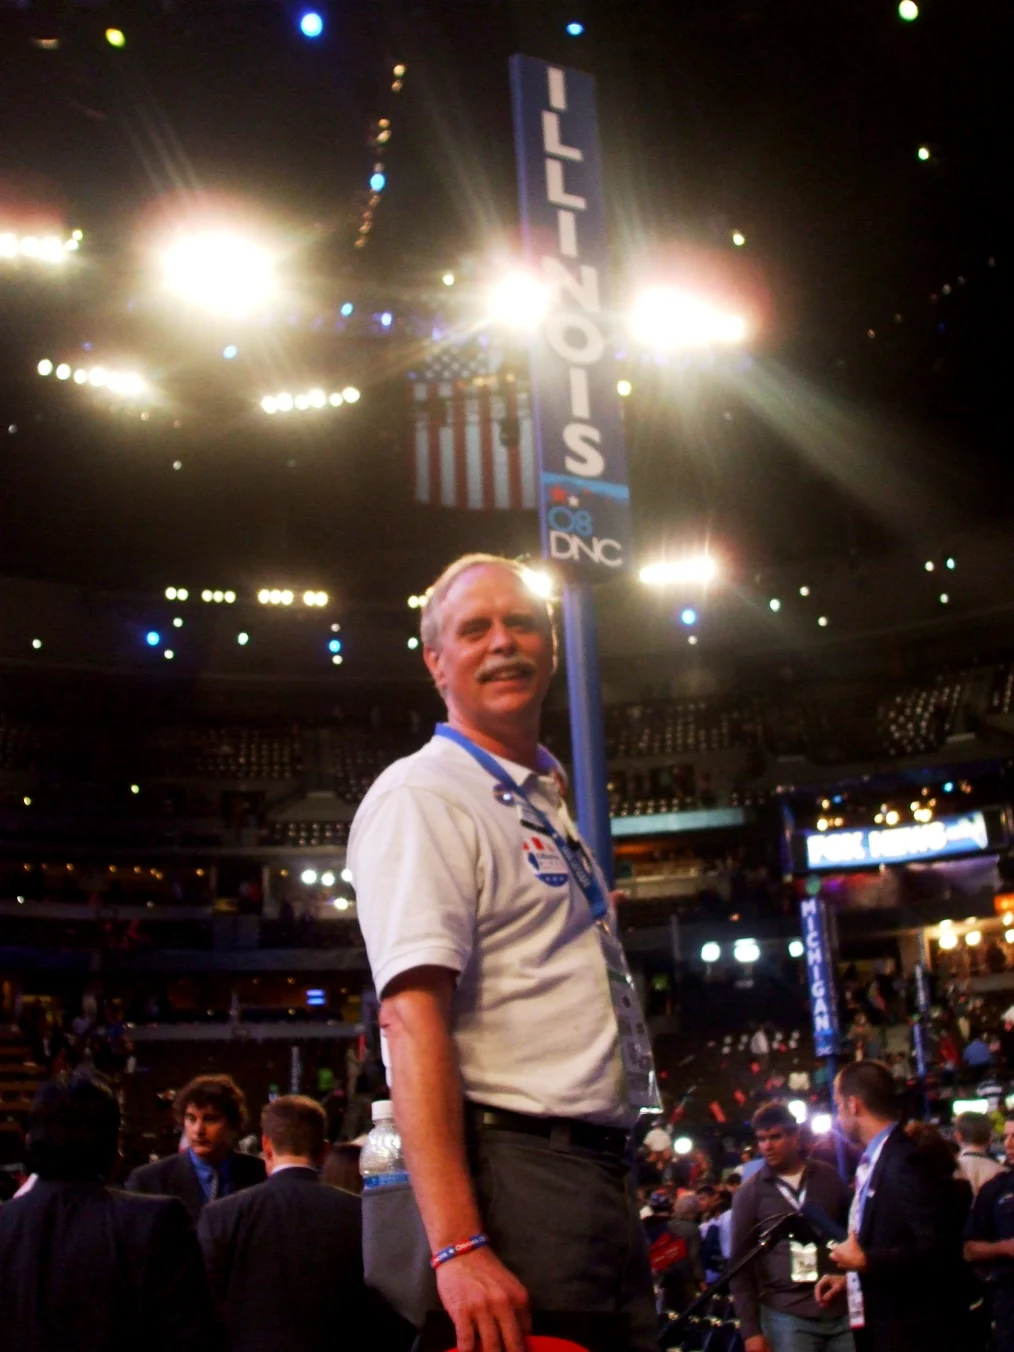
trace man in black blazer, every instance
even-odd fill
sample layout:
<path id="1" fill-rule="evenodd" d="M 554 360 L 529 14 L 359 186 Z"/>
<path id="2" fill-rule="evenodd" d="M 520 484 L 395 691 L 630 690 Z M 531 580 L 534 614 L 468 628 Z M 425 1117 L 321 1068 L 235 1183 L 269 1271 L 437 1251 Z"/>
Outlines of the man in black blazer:
<path id="1" fill-rule="evenodd" d="M 30 1115 L 26 1160 L 37 1177 L 30 1190 L 0 1207 L 0 1348 L 17 1352 L 123 1352 L 134 1348 L 152 1352 L 210 1352 L 221 1347 L 222 1339 L 193 1229 L 178 1199 L 138 1197 L 106 1187 L 103 1181 L 116 1158 L 121 1117 L 114 1095 L 100 1078 L 76 1074 L 62 1076 L 39 1087 Z"/>
<path id="2" fill-rule="evenodd" d="M 905 1134 L 899 1122 L 892 1073 L 879 1062 L 861 1061 L 842 1068 L 834 1088 L 839 1127 L 850 1139 L 864 1147 L 856 1176 L 847 1240 L 832 1247 L 830 1256 L 848 1277 L 823 1277 L 816 1288 L 817 1301 L 826 1303 L 846 1287 L 857 1352 L 950 1352 L 969 1345 L 972 1336 L 967 1308 L 961 1306 L 962 1234 L 950 1220 L 951 1212 L 943 1182 Z"/>
<path id="3" fill-rule="evenodd" d="M 209 1204 L 202 1212 L 197 1229 L 211 1285 L 227 1323 L 231 1352 L 333 1352 L 341 1348 L 377 1347 L 389 1352 L 410 1347 L 416 1332 L 396 1317 L 363 1282 L 360 1198 L 320 1183 L 317 1171 L 328 1148 L 326 1113 L 314 1099 L 285 1095 L 268 1104 L 262 1112 L 262 1143 L 269 1179 L 239 1195 Z"/>
<path id="4" fill-rule="evenodd" d="M 174 1107 L 183 1135 L 181 1149 L 176 1155 L 136 1169 L 129 1176 L 126 1185 L 128 1191 L 178 1197 L 184 1204 L 191 1219 L 195 1222 L 207 1202 L 228 1196 L 263 1181 L 266 1175 L 261 1159 L 239 1153 L 234 1149 L 245 1124 L 246 1106 L 242 1091 L 230 1076 L 216 1074 L 197 1076 L 177 1094 Z"/>

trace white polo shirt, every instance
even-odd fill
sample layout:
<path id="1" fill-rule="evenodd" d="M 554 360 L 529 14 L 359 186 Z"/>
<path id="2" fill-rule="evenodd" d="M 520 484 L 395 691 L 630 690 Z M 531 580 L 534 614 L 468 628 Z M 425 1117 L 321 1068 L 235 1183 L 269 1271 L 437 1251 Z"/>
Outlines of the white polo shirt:
<path id="1" fill-rule="evenodd" d="M 565 1117 L 627 1127 L 634 1116 L 626 1102 L 618 1033 L 604 957 L 588 903 L 552 842 L 522 820 L 522 804 L 504 802 L 495 780 L 461 747 L 445 737 L 434 737 L 423 749 L 385 769 L 364 798 L 351 828 L 348 857 L 356 889 L 358 914 L 379 995 L 397 975 L 420 966 L 441 966 L 459 974 L 452 1009 L 452 1032 L 466 1099 L 535 1116 Z M 565 837 L 578 835 L 554 779 L 504 760 L 498 762 Z"/>

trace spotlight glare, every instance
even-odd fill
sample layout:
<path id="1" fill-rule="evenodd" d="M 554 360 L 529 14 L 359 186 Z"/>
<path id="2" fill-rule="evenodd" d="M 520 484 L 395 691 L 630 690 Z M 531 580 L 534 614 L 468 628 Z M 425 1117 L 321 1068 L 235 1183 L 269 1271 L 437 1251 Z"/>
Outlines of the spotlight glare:
<path id="1" fill-rule="evenodd" d="M 342 869 L 340 876 L 342 881 L 348 884 L 353 884 L 353 874 L 350 868 L 346 867 Z"/>
<path id="2" fill-rule="evenodd" d="M 337 666 L 343 664 L 343 658 L 340 654 L 336 654 L 331 659 L 333 664 Z"/>
<path id="3" fill-rule="evenodd" d="M 742 939 L 735 942 L 733 953 L 735 960 L 745 965 L 753 964 L 759 960 L 761 955 L 760 948 L 756 940 L 752 939 Z"/>
<path id="4" fill-rule="evenodd" d="M 182 235 L 166 248 L 161 259 L 165 284 L 171 292 L 187 302 L 222 314 L 243 315 L 266 302 L 274 291 L 273 262 L 267 250 L 251 239 L 226 231 L 206 231 L 190 235 Z"/>
<path id="5" fill-rule="evenodd" d="M 771 598 L 769 602 L 769 607 L 772 612 L 777 613 L 780 611 L 782 602 L 777 598 Z"/>
<path id="6" fill-rule="evenodd" d="M 49 359 L 44 359 L 38 363 L 37 371 L 40 376 L 46 377 L 53 373 L 54 369 L 54 364 Z"/>
<path id="7" fill-rule="evenodd" d="M 344 317 L 348 317 L 354 312 L 354 306 L 352 302 L 344 302 L 340 309 L 340 314 Z"/>
<path id="8" fill-rule="evenodd" d="M 945 930 L 941 929 L 938 939 L 938 948 L 948 951 L 955 949 L 958 944 L 958 935 L 949 929 Z"/>
<path id="9" fill-rule="evenodd" d="M 163 655 L 166 660 L 173 660 L 175 656 L 174 650 L 170 649 L 166 649 Z"/>
<path id="10" fill-rule="evenodd" d="M 74 372 L 73 378 L 75 383 L 80 384 L 87 383 L 88 377 L 88 372 L 83 369 L 79 369 Z"/>
<path id="11" fill-rule="evenodd" d="M 107 383 L 107 373 L 102 367 L 95 367 L 89 373 L 89 383 L 95 387 L 100 388 Z"/>
<path id="12" fill-rule="evenodd" d="M 739 231 L 737 230 L 732 232 L 731 240 L 735 247 L 740 247 L 744 246 L 747 238 Z"/>
<path id="13" fill-rule="evenodd" d="M 146 636 L 146 641 L 149 646 L 154 647 L 158 646 L 160 642 L 160 634 L 156 631 L 149 631 Z"/>
<path id="14" fill-rule="evenodd" d="M 237 640 L 239 646 L 246 646 L 249 642 L 249 634 L 245 632 L 238 633 Z"/>
<path id="15" fill-rule="evenodd" d="M 673 1142 L 673 1151 L 678 1155 L 686 1155 L 691 1153 L 693 1149 L 693 1143 L 692 1139 L 686 1136 L 679 1136 Z"/>
<path id="16" fill-rule="evenodd" d="M 931 158 L 931 153 L 928 147 L 924 146 L 920 146 L 917 151 L 917 157 L 920 162 L 926 162 Z"/>
<path id="17" fill-rule="evenodd" d="M 232 360 L 236 358 L 238 354 L 238 347 L 234 344 L 228 344 L 223 350 L 222 355 L 225 360 Z"/>
<path id="18" fill-rule="evenodd" d="M 542 570 L 523 568 L 522 573 L 522 579 L 527 589 L 535 595 L 544 600 L 549 600 L 553 593 L 553 579 L 550 574 Z"/>
<path id="19" fill-rule="evenodd" d="M 236 593 L 230 589 L 224 592 L 224 599 L 226 604 L 234 604 L 236 600 Z"/>
<path id="20" fill-rule="evenodd" d="M 43 646 L 42 639 L 34 638 L 31 645 L 34 650 L 40 650 Z"/>
<path id="21" fill-rule="evenodd" d="M 389 328 L 393 322 L 393 316 L 391 312 L 386 311 L 380 314 L 380 322 L 383 327 Z"/>
<path id="22" fill-rule="evenodd" d="M 682 623 L 687 627 L 691 627 L 697 622 L 698 616 L 696 611 L 692 608 L 688 607 L 683 610 L 680 617 Z"/>
<path id="23" fill-rule="evenodd" d="M 939 597 L 940 603 L 945 605 L 949 603 L 949 593 L 941 593 Z"/>
<path id="24" fill-rule="evenodd" d="M 746 320 L 741 316 L 722 311 L 696 296 L 670 287 L 656 287 L 643 292 L 635 301 L 630 320 L 632 334 L 638 342 L 656 351 L 667 352 L 720 345 L 742 344 L 748 333 Z"/>
<path id="25" fill-rule="evenodd" d="M 810 1123 L 811 1129 L 814 1135 L 819 1136 L 829 1135 L 833 1128 L 833 1120 L 831 1114 L 825 1113 L 820 1113 L 813 1116 Z"/>
<path id="26" fill-rule="evenodd" d="M 703 962 L 710 965 L 718 961 L 721 955 L 721 948 L 718 942 L 706 942 L 702 947 L 700 955 Z"/>
<path id="27" fill-rule="evenodd" d="M 448 271 L 443 274 L 442 279 L 443 284 L 447 287 L 452 287 L 455 283 L 455 273 Z"/>
<path id="28" fill-rule="evenodd" d="M 305 885 L 310 886 L 316 884 L 318 880 L 318 876 L 315 870 L 307 869 L 301 873 L 300 878 Z"/>
<path id="29" fill-rule="evenodd" d="M 183 627 L 184 622 L 181 617 L 174 617 L 173 622 L 172 620 L 173 627 L 178 629 Z"/>
<path id="30" fill-rule="evenodd" d="M 489 303 L 490 317 L 497 323 L 512 329 L 527 331 L 534 331 L 542 321 L 548 309 L 550 298 L 548 289 L 542 281 L 530 272 L 518 270 L 508 274 L 491 290 Z"/>
<path id="31" fill-rule="evenodd" d="M 345 403 L 353 404 L 359 401 L 361 396 L 359 390 L 355 387 L 351 386 L 347 386 L 340 392 Z"/>
<path id="32" fill-rule="evenodd" d="M 571 21 L 566 26 L 566 30 L 567 34 L 573 37 L 580 37 L 584 32 L 584 24 L 578 21 Z"/>
<path id="33" fill-rule="evenodd" d="M 617 391 L 620 396 L 624 398 L 629 397 L 632 392 L 632 383 L 626 379 L 622 379 L 617 382 Z"/>
<path id="34" fill-rule="evenodd" d="M 829 621 L 827 616 L 820 616 L 818 619 L 818 625 L 823 628 L 828 626 Z"/>
<path id="35" fill-rule="evenodd" d="M 342 647 L 341 640 L 335 638 L 328 641 L 328 650 L 333 654 L 340 652 Z"/>
<path id="36" fill-rule="evenodd" d="M 167 587 L 164 594 L 166 599 L 173 600 L 177 599 L 177 589 L 174 587 Z"/>
<path id="37" fill-rule="evenodd" d="M 372 191 L 378 193 L 382 191 L 386 184 L 386 177 L 384 173 L 378 171 L 372 174 L 369 180 L 369 185 Z"/>
<path id="38" fill-rule="evenodd" d="M 789 1100 L 787 1106 L 789 1111 L 795 1120 L 799 1125 L 803 1125 L 807 1121 L 808 1115 L 808 1111 L 806 1103 L 799 1099 Z"/>
<path id="39" fill-rule="evenodd" d="M 293 400 L 296 410 L 305 411 L 309 406 L 309 397 L 305 394 L 297 394 Z"/>
<path id="40" fill-rule="evenodd" d="M 110 27 L 105 30 L 104 36 L 108 44 L 114 48 L 121 49 L 126 46 L 126 39 L 124 33 L 118 28 Z"/>
<path id="41" fill-rule="evenodd" d="M 982 938 L 982 934 L 980 930 L 976 929 L 972 929 L 965 934 L 965 944 L 970 947 L 978 946 L 981 942 Z"/>
<path id="42" fill-rule="evenodd" d="M 312 40 L 321 36 L 324 26 L 323 18 L 315 11 L 307 11 L 300 17 L 299 26 L 300 30 L 304 37 Z"/>
<path id="43" fill-rule="evenodd" d="M 342 395 L 336 392 L 334 392 L 329 395 L 328 402 L 333 407 L 340 407 L 344 402 Z"/>
<path id="44" fill-rule="evenodd" d="M 286 606 L 288 606 L 292 604 L 294 597 L 294 593 L 290 590 L 286 589 L 281 592 L 281 603 Z"/>
<path id="45" fill-rule="evenodd" d="M 662 561 L 642 567 L 639 574 L 640 580 L 647 585 L 658 586 L 685 583 L 707 583 L 715 579 L 718 573 L 718 565 L 714 558 L 708 555 L 687 557 L 682 560 Z"/>
<path id="46" fill-rule="evenodd" d="M 417 637 L 413 636 L 407 640 L 407 646 L 409 650 L 415 651 L 419 646 L 419 640 Z"/>
<path id="47" fill-rule="evenodd" d="M 314 408 L 323 408 L 327 402 L 327 397 L 323 390 L 318 389 L 314 389 L 309 392 L 307 398 L 310 406 Z"/>
<path id="48" fill-rule="evenodd" d="M 805 951 L 803 942 L 799 939 L 794 939 L 789 942 L 788 951 L 791 958 L 796 959 L 801 958 Z"/>
<path id="49" fill-rule="evenodd" d="M 911 22 L 918 18 L 919 12 L 918 4 L 913 0 L 900 0 L 898 7 L 898 13 L 900 18 L 904 21 Z"/>
<path id="50" fill-rule="evenodd" d="M 282 393 L 277 396 L 275 401 L 278 411 L 287 412 L 293 410 L 294 402 L 292 396 L 287 393 Z"/>
<path id="51" fill-rule="evenodd" d="M 65 380 L 69 379 L 72 373 L 71 368 L 67 363 L 62 363 L 56 367 L 55 376 L 60 380 Z"/>
<path id="52" fill-rule="evenodd" d="M 810 596 L 811 590 L 809 586 L 804 585 L 799 588 L 799 595 L 805 598 Z"/>

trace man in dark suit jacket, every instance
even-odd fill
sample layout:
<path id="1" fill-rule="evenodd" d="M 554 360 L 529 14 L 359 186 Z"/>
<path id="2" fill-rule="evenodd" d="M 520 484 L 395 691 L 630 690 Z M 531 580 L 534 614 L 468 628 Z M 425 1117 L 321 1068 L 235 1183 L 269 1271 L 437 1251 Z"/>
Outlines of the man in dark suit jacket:
<path id="1" fill-rule="evenodd" d="M 847 1240 L 832 1247 L 832 1260 L 848 1274 L 849 1304 L 857 1352 L 947 1352 L 969 1346 L 972 1338 L 968 1310 L 961 1305 L 962 1233 L 950 1219 L 951 1211 L 943 1182 L 905 1134 L 899 1123 L 892 1073 L 879 1062 L 861 1061 L 843 1067 L 834 1086 L 838 1123 L 847 1137 L 864 1147 L 857 1172 Z M 817 1298 L 823 1303 L 842 1291 L 846 1278 L 825 1276 L 817 1285 Z"/>
<path id="2" fill-rule="evenodd" d="M 120 1119 L 116 1098 L 99 1078 L 76 1074 L 62 1076 L 39 1087 L 30 1116 L 27 1159 L 37 1177 L 32 1188 L 0 1208 L 0 1348 L 14 1352 L 149 1352 L 210 1352 L 221 1347 L 221 1336 L 194 1232 L 179 1200 L 137 1197 L 106 1187 L 103 1181 L 116 1159 Z"/>
<path id="3" fill-rule="evenodd" d="M 195 1078 L 177 1094 L 174 1107 L 183 1135 L 183 1147 L 176 1155 L 136 1169 L 129 1176 L 126 1185 L 128 1191 L 178 1197 L 184 1204 L 191 1219 L 195 1221 L 207 1202 L 228 1196 L 263 1181 L 266 1175 L 261 1159 L 239 1153 L 234 1149 L 245 1124 L 246 1108 L 244 1096 L 238 1085 L 228 1075 L 203 1075 Z"/>
<path id="4" fill-rule="evenodd" d="M 212 1287 L 226 1320 L 232 1352 L 334 1352 L 334 1348 L 370 1346 L 393 1352 L 411 1346 L 415 1331 L 401 1321 L 365 1286 L 363 1276 L 360 1198 L 320 1183 L 317 1172 L 328 1148 L 326 1114 L 318 1102 L 302 1096 L 284 1096 L 267 1105 L 262 1114 L 262 1142 L 269 1179 L 236 1196 L 209 1204 L 202 1212 L 197 1229 Z"/>

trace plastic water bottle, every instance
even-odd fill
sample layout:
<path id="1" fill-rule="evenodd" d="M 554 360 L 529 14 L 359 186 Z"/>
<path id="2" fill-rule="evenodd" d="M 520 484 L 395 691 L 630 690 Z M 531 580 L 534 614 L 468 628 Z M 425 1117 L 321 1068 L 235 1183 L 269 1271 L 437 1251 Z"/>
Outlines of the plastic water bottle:
<path id="1" fill-rule="evenodd" d="M 409 1180 L 402 1152 L 401 1139 L 394 1118 L 393 1103 L 389 1100 L 376 1100 L 372 1106 L 373 1126 L 361 1151 L 359 1168 L 363 1179 L 364 1193 L 372 1193 L 381 1189 L 407 1185 Z"/>

